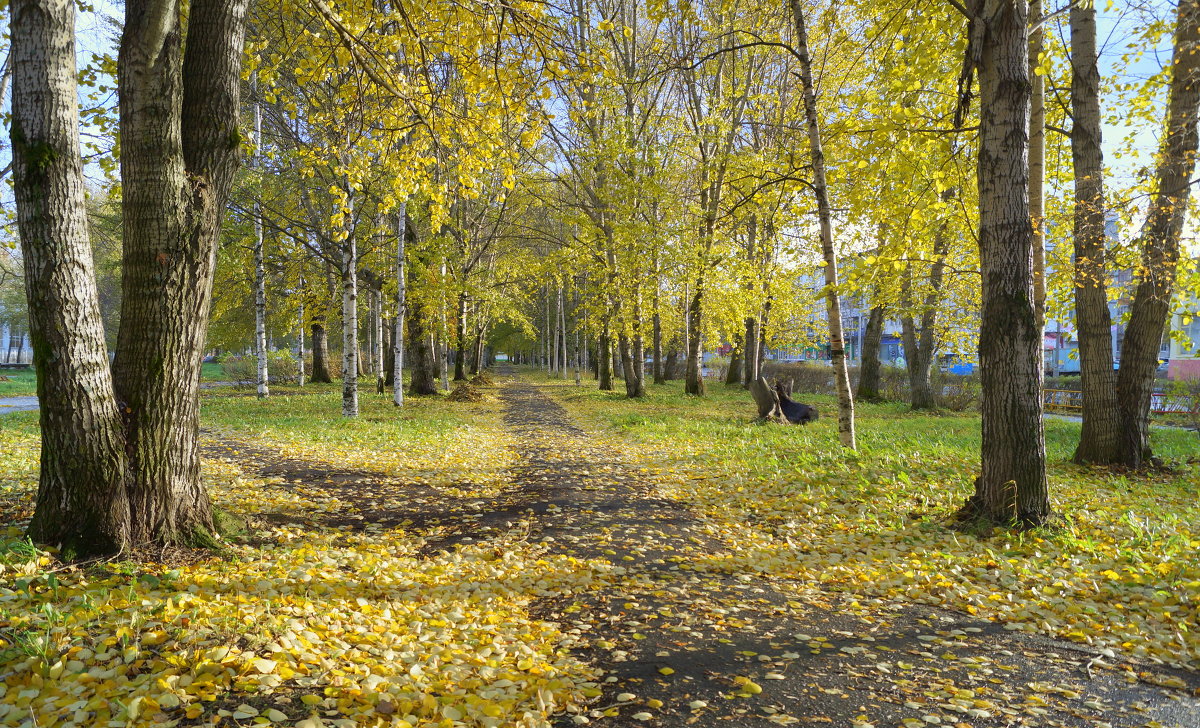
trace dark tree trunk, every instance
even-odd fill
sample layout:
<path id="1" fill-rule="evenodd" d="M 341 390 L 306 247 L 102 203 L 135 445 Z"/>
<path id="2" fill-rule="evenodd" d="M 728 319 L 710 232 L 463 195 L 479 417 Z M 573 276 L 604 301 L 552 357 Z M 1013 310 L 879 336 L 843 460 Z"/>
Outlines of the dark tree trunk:
<path id="1" fill-rule="evenodd" d="M 197 0 L 189 6 L 186 52 L 181 65 L 178 59 L 182 44 L 179 6 L 159 1 L 128 0 L 118 62 L 124 240 L 122 317 L 113 369 L 117 400 L 124 407 L 132 478 L 130 501 L 132 543 L 178 544 L 210 542 L 213 527 L 209 497 L 200 477 L 198 384 L 209 313 L 220 222 L 238 163 L 239 148 L 228 141 L 238 127 L 242 47 L 246 1 Z"/>
<path id="2" fill-rule="evenodd" d="M 314 321 L 311 326 L 313 364 L 310 381 L 316 383 L 331 383 L 332 379 L 328 364 L 329 360 L 328 339 L 326 328 L 323 323 L 319 323 Z"/>
<path id="3" fill-rule="evenodd" d="M 406 307 L 409 317 L 407 324 L 408 340 L 411 346 L 412 360 L 409 393 L 416 396 L 436 395 L 438 391 L 438 356 L 428 323 L 425 304 L 419 296 L 410 296 L 406 301 Z M 406 266 L 406 290 L 416 290 L 423 267 L 429 262 L 418 257 L 414 263 Z M 406 248 L 411 252 L 419 249 L 415 226 L 409 219 L 405 232 Z"/>
<path id="4" fill-rule="evenodd" d="M 687 356 L 684 375 L 685 381 L 685 394 L 697 396 L 705 396 L 705 385 L 702 375 L 702 338 L 701 334 L 704 281 L 703 273 L 695 280 L 694 289 L 687 308 L 687 318 L 689 337 L 687 344 Z"/>
<path id="5" fill-rule="evenodd" d="M 1100 77 L 1097 64 L 1095 7 L 1073 6 L 1070 11 L 1072 79 L 1071 94 L 1072 116 L 1071 144 L 1074 173 L 1075 200 L 1074 213 L 1074 291 L 1082 389 L 1082 425 L 1080 441 L 1073 458 L 1078 463 L 1111 464 L 1120 457 L 1120 426 L 1111 336 L 1111 319 L 1108 307 L 1105 257 L 1106 253 L 1105 204 L 1099 97 Z"/>
<path id="6" fill-rule="evenodd" d="M 923 327 L 918 335 L 917 326 L 912 317 L 907 315 L 902 317 L 902 332 L 906 366 L 910 384 L 910 405 L 913 410 L 927 410 L 936 408 L 936 401 L 930 380 L 933 344 L 931 327 Z"/>
<path id="7" fill-rule="evenodd" d="M 418 396 L 433 395 L 438 392 L 436 367 L 437 353 L 423 319 L 423 305 L 411 301 L 409 307 L 410 317 L 408 327 L 413 352 L 409 393 Z"/>
<path id="8" fill-rule="evenodd" d="M 612 367 L 611 338 L 608 321 L 603 326 L 600 338 L 597 360 L 598 370 L 598 388 L 603 391 L 610 391 L 614 390 Z"/>
<path id="9" fill-rule="evenodd" d="M 756 403 L 759 418 L 772 421 L 784 421 L 780 405 L 778 394 L 767 382 L 765 378 L 759 377 L 750 383 L 749 389 Z"/>
<path id="10" fill-rule="evenodd" d="M 638 370 L 638 364 L 635 360 L 630 339 L 626 334 L 622 333 L 618 338 L 621 364 L 627 397 L 632 398 L 639 398 L 645 395 L 643 382 Z"/>
<path id="11" fill-rule="evenodd" d="M 666 380 L 663 363 L 661 317 L 657 310 L 657 302 L 652 320 L 653 326 L 652 355 L 653 359 L 652 369 L 653 373 L 653 380 L 655 384 L 665 384 Z"/>
<path id="12" fill-rule="evenodd" d="M 143 545 L 212 544 L 213 523 L 208 495 L 198 475 L 198 388 L 220 220 L 238 161 L 238 149 L 228 141 L 238 122 L 244 3 L 198 0 L 190 6 L 188 51 L 180 64 L 182 43 L 178 5 L 128 0 L 118 61 L 124 237 L 122 315 L 111 379 L 96 369 L 105 360 L 96 293 L 87 246 L 79 162 L 73 51 L 71 7 L 48 0 L 14 5 L 14 121 L 12 128 L 20 225 L 33 264 L 29 280 L 45 282 L 45 292 L 30 286 L 30 308 L 48 304 L 55 312 L 33 311 L 35 355 L 46 377 L 38 383 L 43 399 L 44 444 L 42 480 L 31 532 L 38 539 L 63 543 L 67 558 Z M 56 453 L 72 458 L 75 478 L 67 483 Z M 52 334 L 43 329 L 78 315 Z M 60 395 L 71 401 L 67 413 L 58 409 Z M 118 409 L 123 432 L 114 431 Z"/>
<path id="13" fill-rule="evenodd" d="M 393 387 L 395 380 L 395 368 L 396 358 L 393 354 L 395 347 L 395 334 L 396 328 L 394 320 L 385 320 L 384 323 L 383 359 L 384 367 L 384 387 Z"/>
<path id="14" fill-rule="evenodd" d="M 467 380 L 466 367 L 466 351 L 468 298 L 465 293 L 460 293 L 458 303 L 458 316 L 456 324 L 456 337 L 454 377 L 454 381 L 463 381 Z"/>
<path id="15" fill-rule="evenodd" d="M 678 378 L 678 374 L 677 370 L 678 366 L 679 351 L 676 349 L 670 349 L 667 354 L 664 360 L 663 373 L 663 377 L 665 381 L 671 381 Z"/>
<path id="16" fill-rule="evenodd" d="M 1170 304 L 1180 253 L 1180 241 L 1187 210 L 1198 142 L 1197 120 L 1200 103 L 1200 0 L 1179 0 L 1165 139 L 1158 169 L 1156 189 L 1141 234 L 1143 242 L 1142 267 L 1144 272 L 1137 287 L 1122 348 L 1122 358 L 1117 385 L 1123 428 L 1122 447 L 1124 465 L 1140 468 L 1152 458 L 1149 440 L 1149 410 L 1162 333 L 1170 315 Z"/>
<path id="17" fill-rule="evenodd" d="M 741 337 L 736 337 L 731 349 L 729 364 L 726 372 L 725 383 L 728 386 L 735 386 L 741 383 L 742 365 L 742 345 Z"/>
<path id="18" fill-rule="evenodd" d="M 28 534 L 39 543 L 62 545 L 64 558 L 118 552 L 131 544 L 130 506 L 126 498 L 125 436 L 115 399 L 93 270 L 80 151 L 75 68 L 74 5 L 64 0 L 16 0 L 12 6 L 10 67 L 14 67 L 11 132 L 15 194 L 26 284 L 30 333 L 36 370 L 42 445 L 37 506 Z"/>
<path id="19" fill-rule="evenodd" d="M 913 410 L 926 410 L 936 408 L 937 400 L 930 383 L 930 371 L 936 347 L 935 326 L 948 246 L 948 240 L 944 226 L 937 231 L 933 251 L 935 259 L 930 271 L 928 288 L 922 305 L 918 328 L 912 316 L 902 316 L 902 331 L 904 339 L 906 365 L 910 381 L 910 403 Z"/>
<path id="20" fill-rule="evenodd" d="M 759 354 L 760 344 L 758 332 L 758 320 L 752 316 L 745 319 L 745 334 L 746 350 L 744 358 L 743 377 L 742 381 L 743 387 L 749 389 L 751 385 L 759 377 Z"/>
<path id="21" fill-rule="evenodd" d="M 879 356 L 885 313 L 885 308 L 881 306 L 873 306 L 870 311 L 867 327 L 864 337 L 861 356 L 860 371 L 857 393 L 859 399 L 870 401 L 879 401 L 881 397 L 879 389 L 880 385 L 880 360 Z"/>
<path id="22" fill-rule="evenodd" d="M 977 15 L 971 24 L 969 56 L 977 60 L 980 92 L 980 144 L 978 162 L 982 303 L 979 351 L 982 389 L 982 473 L 962 515 L 999 523 L 1043 524 L 1050 517 L 1042 413 L 1042 337 L 1035 312 L 1032 268 L 1034 236 L 1028 206 L 1028 135 L 1030 88 L 1027 46 L 1027 3 L 1023 0 L 999 0 L 988 18 Z M 981 14 L 982 1 L 971 4 Z"/>

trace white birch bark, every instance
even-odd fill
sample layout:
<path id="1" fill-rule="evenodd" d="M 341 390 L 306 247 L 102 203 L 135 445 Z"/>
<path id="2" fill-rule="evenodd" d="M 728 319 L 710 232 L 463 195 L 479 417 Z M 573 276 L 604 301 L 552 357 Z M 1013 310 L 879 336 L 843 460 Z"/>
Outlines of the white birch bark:
<path id="1" fill-rule="evenodd" d="M 261 201 L 256 196 L 253 207 L 254 236 L 253 253 L 255 272 L 255 348 L 257 363 L 257 394 L 260 399 L 269 396 L 269 382 L 266 327 L 266 280 L 264 256 L 264 242 Z M 255 152 L 253 164 L 256 169 L 261 166 L 262 124 L 261 104 L 256 98 L 254 106 L 254 140 Z M 257 92 L 257 80 L 254 85 Z"/>
<path id="2" fill-rule="evenodd" d="M 833 244 L 831 213 L 827 192 L 825 166 L 817 115 L 816 103 L 801 0 L 790 0 L 796 29 L 796 51 L 799 63 L 813 172 L 813 189 L 817 202 L 823 257 L 825 264 L 825 286 L 831 350 L 838 400 L 838 425 L 841 444 L 850 449 L 856 449 L 853 395 L 851 391 L 847 367 L 840 301 L 838 294 L 838 274 L 837 259 Z"/>
<path id="3" fill-rule="evenodd" d="M 305 383 L 305 317 L 304 294 L 304 280 L 302 272 L 299 279 L 299 298 L 297 322 L 298 323 L 297 348 L 298 386 L 303 387 Z"/>
<path id="4" fill-rule="evenodd" d="M 342 299 L 343 343 L 342 371 L 343 381 L 343 400 L 342 415 L 348 417 L 355 417 L 359 414 L 358 391 L 358 360 L 357 271 L 357 261 L 356 238 L 353 228 L 352 215 L 348 214 L 345 219 L 349 234 L 342 243 L 342 279 L 343 295 Z"/>
<path id="5" fill-rule="evenodd" d="M 396 273 L 397 279 L 397 312 L 395 325 L 393 354 L 394 362 L 393 404 L 398 407 L 403 405 L 403 364 L 404 342 L 404 323 L 407 316 L 406 286 L 405 243 L 407 221 L 406 203 L 402 202 L 399 207 L 397 219 Z"/>

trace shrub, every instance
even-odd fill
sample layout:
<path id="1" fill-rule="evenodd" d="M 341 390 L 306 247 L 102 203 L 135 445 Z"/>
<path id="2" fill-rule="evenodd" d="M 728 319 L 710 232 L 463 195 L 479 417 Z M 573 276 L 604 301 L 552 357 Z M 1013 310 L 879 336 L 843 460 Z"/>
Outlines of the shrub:
<path id="1" fill-rule="evenodd" d="M 256 360 L 252 357 L 227 354 L 220 361 L 226 378 L 236 388 L 245 388 L 256 385 L 257 380 L 257 373 Z"/>
<path id="2" fill-rule="evenodd" d="M 768 381 L 775 380 L 785 384 L 791 383 L 793 393 L 832 394 L 835 390 L 832 367 L 828 363 L 786 362 L 765 361 L 761 373 Z"/>
<path id="3" fill-rule="evenodd" d="M 931 383 L 937 396 L 938 405 L 952 411 L 959 412 L 977 408 L 980 396 L 980 383 L 977 374 L 962 375 L 936 370 L 931 374 Z"/>
<path id="4" fill-rule="evenodd" d="M 1081 378 L 1079 375 L 1060 375 L 1059 377 L 1047 376 L 1044 382 L 1044 389 L 1050 389 L 1072 391 L 1081 391 L 1082 387 Z"/>
<path id="5" fill-rule="evenodd" d="M 241 389 L 257 386 L 257 357 L 253 355 L 240 356 L 227 355 L 220 360 L 227 379 L 237 388 Z M 296 383 L 298 379 L 298 367 L 296 358 L 290 351 L 284 350 L 268 351 L 268 381 L 272 384 Z"/>

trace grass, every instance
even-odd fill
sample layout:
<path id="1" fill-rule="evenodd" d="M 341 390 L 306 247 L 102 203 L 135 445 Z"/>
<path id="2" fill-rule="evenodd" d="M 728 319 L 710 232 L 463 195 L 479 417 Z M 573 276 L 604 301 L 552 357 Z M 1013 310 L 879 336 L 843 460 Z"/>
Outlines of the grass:
<path id="1" fill-rule="evenodd" d="M 222 364 L 215 362 L 203 362 L 201 366 L 201 381 L 228 381 Z"/>
<path id="2" fill-rule="evenodd" d="M 725 553 L 715 555 L 702 567 L 726 572 L 770 574 L 802 587 L 814 585 L 858 594 L 866 605 L 891 600 L 933 604 L 1004 622 L 1009 628 L 1034 631 L 1173 664 L 1200 666 L 1200 470 L 1194 433 L 1173 429 L 1152 430 L 1154 451 L 1173 465 L 1171 472 L 1132 473 L 1080 467 L 1068 462 L 1079 436 L 1080 424 L 1059 419 L 1045 422 L 1052 507 L 1064 517 L 1061 525 L 1024 532 L 999 528 L 979 538 L 955 531 L 947 520 L 970 493 L 979 465 L 979 418 L 977 414 L 915 414 L 901 403 L 857 404 L 858 452 L 847 452 L 838 445 L 833 398 L 801 395 L 797 398 L 819 408 L 823 418 L 807 427 L 756 424 L 749 394 L 711 382 L 706 398 L 685 397 L 680 382 L 650 387 L 641 402 L 533 373 L 581 420 L 594 422 L 661 490 L 700 512 L 727 544 Z"/>
<path id="3" fill-rule="evenodd" d="M 32 396 L 36 394 L 37 379 L 35 370 L 31 368 L 24 370 L 0 370 L 0 397 Z"/>
<path id="4" fill-rule="evenodd" d="M 246 705 L 275 722 L 296 721 L 315 711 L 370 725 L 381 677 L 393 685 L 392 708 L 416 725 L 468 713 L 510 724 L 546 699 L 561 707 L 594 693 L 593 673 L 570 651 L 571 639 L 526 609 L 534 595 L 578 595 L 610 579 L 605 565 L 555 555 L 527 540 L 493 541 L 443 553 L 423 553 L 424 535 L 401 528 L 342 530 L 304 523 L 364 506 L 353 482 L 322 488 L 323 467 L 368 471 L 360 486 L 381 508 L 400 512 L 430 488 L 461 497 L 460 504 L 484 500 L 507 482 L 516 457 L 497 402 L 455 403 L 443 397 L 409 398 L 399 411 L 386 395 L 360 394 L 361 417 L 341 417 L 339 384 L 306 387 L 304 395 L 282 387 L 264 400 L 223 389 L 205 393 L 201 413 L 205 442 L 224 441 L 232 456 L 204 461 L 204 477 L 216 507 L 256 520 L 254 540 L 229 544 L 228 556 L 181 565 L 117 562 L 81 569 L 58 566 L 53 553 L 22 540 L 37 484 L 38 431 L 36 413 L 15 413 L 0 419 L 0 524 L 0 641 L 0 672 L 42 686 L 11 705 L 0 700 L 0 725 L 50 724 L 86 683 L 85 722 L 148 726 L 180 718 L 192 723 L 216 720 L 221 708 L 250 722 Z M 1068 464 L 1080 425 L 1055 419 L 1046 424 L 1052 499 L 1064 525 L 1027 532 L 998 529 L 983 539 L 948 528 L 946 517 L 966 498 L 978 467 L 979 419 L 973 414 L 913 414 L 897 403 L 858 406 L 859 452 L 839 448 L 831 397 L 800 397 L 821 410 L 823 419 L 808 427 L 757 425 L 749 395 L 713 382 L 708 398 L 684 397 L 680 383 L 653 387 L 641 402 L 530 372 L 614 458 L 637 471 L 660 496 L 678 500 L 695 512 L 718 547 L 680 556 L 679 569 L 771 580 L 781 591 L 829 590 L 852 594 L 851 607 L 869 612 L 894 603 L 932 605 L 1151 661 L 1200 667 L 1200 480 L 1192 432 L 1155 430 L 1154 448 L 1176 464 L 1173 472 L 1122 474 Z M 259 475 L 262 450 L 309 463 L 314 483 Z M 501 696 L 459 698 L 463 684 L 512 683 Z M 269 694 L 300 698 L 275 703 Z M 456 654 L 454 665 L 435 660 Z"/>
<path id="5" fill-rule="evenodd" d="M 470 485 L 476 488 L 498 485 L 513 458 L 499 420 L 499 406 L 495 401 L 482 403 L 456 403 L 441 397 L 406 397 L 404 408 L 394 407 L 390 391 L 384 395 L 359 391 L 359 418 L 342 417 L 340 383 L 272 388 L 273 395 L 261 400 L 253 396 L 205 396 L 202 406 L 203 427 L 220 436 L 272 448 L 287 456 L 345 468 L 364 469 L 440 486 Z"/>
<path id="6" fill-rule="evenodd" d="M 231 457 L 204 460 L 203 476 L 216 508 L 256 520 L 252 541 L 228 543 L 227 552 L 180 565 L 119 561 L 84 567 L 58 565 L 53 550 L 33 547 L 21 538 L 37 486 L 38 429 L 36 413 L 17 413 L 0 420 L 0 524 L 0 659 L 0 725 L 53 725 L 73 717 L 75 725 L 258 724 L 257 717 L 286 726 L 318 714 L 331 724 L 378 725 L 381 715 L 394 713 L 400 725 L 439 725 L 463 719 L 472 725 L 515 725 L 598 694 L 594 670 L 568 649 L 574 638 L 529 612 L 535 597 L 577 594 L 592 587 L 607 566 L 549 553 L 545 547 L 516 537 L 422 554 L 426 534 L 401 527 L 335 528 L 321 525 L 323 515 L 342 518 L 353 509 L 404 511 L 431 488 L 464 498 L 487 498 L 514 459 L 495 402 L 460 404 L 441 397 L 409 398 L 399 411 L 386 396 L 362 394 L 360 418 L 343 419 L 337 386 L 324 385 L 303 396 L 206 396 L 201 404 L 205 441 L 223 440 Z M 262 449 L 310 462 L 312 474 L 303 481 L 259 475 Z M 323 467 L 368 471 L 358 483 L 322 486 Z"/>
<path id="7" fill-rule="evenodd" d="M 25 370 L 0 370 L 0 377 L 7 377 L 8 381 L 0 380 L 0 397 L 31 396 L 36 395 L 36 372 L 32 368 Z M 207 362 L 202 364 L 201 373 L 201 381 L 226 381 L 222 365 L 214 362 Z"/>

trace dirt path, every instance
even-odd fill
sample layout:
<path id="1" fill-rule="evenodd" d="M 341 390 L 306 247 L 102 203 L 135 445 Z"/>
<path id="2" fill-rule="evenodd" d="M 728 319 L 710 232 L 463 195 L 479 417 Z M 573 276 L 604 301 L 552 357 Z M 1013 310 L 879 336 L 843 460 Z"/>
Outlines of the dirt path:
<path id="1" fill-rule="evenodd" d="M 211 446 L 207 455 L 226 457 L 263 476 L 282 478 L 284 488 L 303 488 L 311 496 L 337 499 L 343 511 L 318 522 L 312 514 L 279 514 L 279 520 L 350 529 L 399 526 L 426 533 L 426 552 L 443 551 L 465 541 L 484 541 L 513 531 L 554 551 L 589 558 L 604 558 L 626 570 L 618 587 L 535 602 L 536 615 L 578 635 L 587 658 L 605 671 L 604 693 L 583 715 L 557 717 L 555 725 L 658 726 L 767 726 L 771 725 L 894 726 L 1180 726 L 1200 726 L 1200 676 L 1109 659 L 1070 644 L 1015 632 L 961 614 L 890 603 L 859 605 L 852 595 L 829 593 L 759 576 L 716 573 L 693 568 L 697 555 L 722 551 L 704 522 L 679 502 L 658 496 L 618 454 L 597 443 L 565 410 L 532 384 L 505 377 L 499 391 L 518 458 L 508 487 L 494 498 L 462 500 L 438 490 L 367 471 L 344 470 L 288 459 L 264 449 L 232 442 Z"/>

